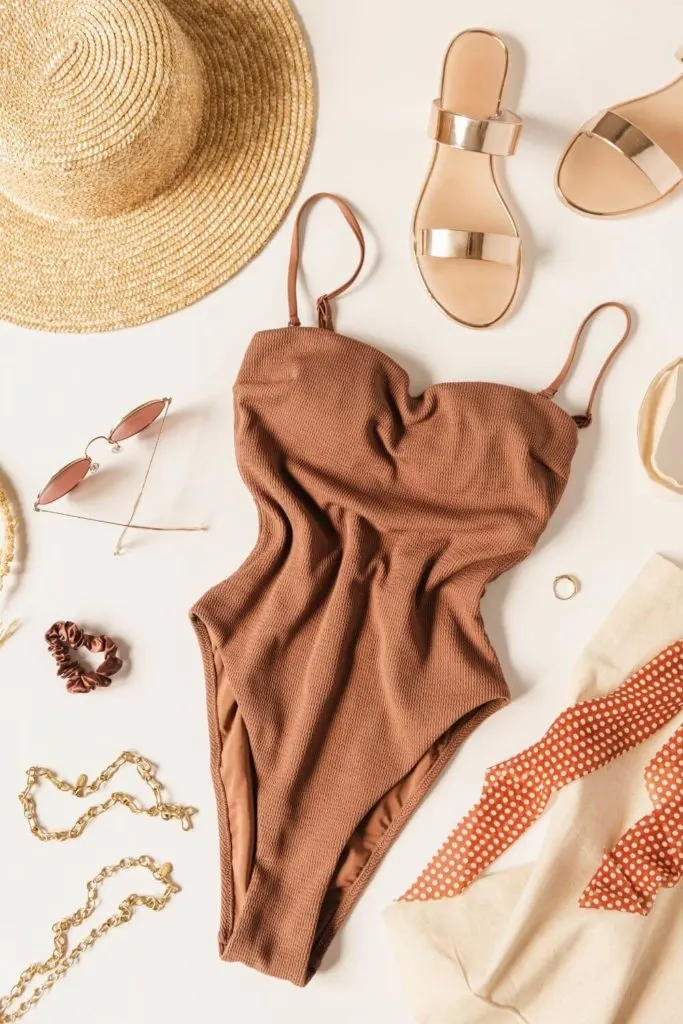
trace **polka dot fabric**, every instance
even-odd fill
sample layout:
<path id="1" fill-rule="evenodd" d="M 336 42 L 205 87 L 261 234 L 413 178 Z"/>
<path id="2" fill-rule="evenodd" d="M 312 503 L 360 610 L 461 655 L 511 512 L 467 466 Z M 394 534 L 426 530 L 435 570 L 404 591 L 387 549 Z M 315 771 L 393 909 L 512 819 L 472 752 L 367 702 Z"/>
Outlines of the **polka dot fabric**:
<path id="1" fill-rule="evenodd" d="M 401 897 L 402 901 L 426 901 L 456 896 L 463 891 L 540 817 L 555 791 L 593 772 L 650 738 L 683 708 L 683 639 L 666 648 L 608 696 L 584 701 L 562 712 L 539 742 L 487 772 L 481 798 L 459 824 L 412 887 Z M 590 899 L 590 905 L 648 913 L 642 908 L 662 884 L 676 884 L 659 879 L 672 878 L 678 869 L 677 850 L 682 850 L 680 862 L 683 866 L 683 787 L 683 727 L 647 768 L 647 787 L 658 810 L 634 828 L 606 858 L 581 900 Z"/>
<path id="2" fill-rule="evenodd" d="M 580 906 L 589 909 L 612 909 L 647 915 L 650 911 L 659 888 L 675 886 L 683 875 L 683 726 L 672 737 L 646 767 L 645 776 L 648 793 L 655 809 L 653 813 L 643 818 L 624 835 L 613 850 L 605 854 L 602 865 L 580 898 Z"/>

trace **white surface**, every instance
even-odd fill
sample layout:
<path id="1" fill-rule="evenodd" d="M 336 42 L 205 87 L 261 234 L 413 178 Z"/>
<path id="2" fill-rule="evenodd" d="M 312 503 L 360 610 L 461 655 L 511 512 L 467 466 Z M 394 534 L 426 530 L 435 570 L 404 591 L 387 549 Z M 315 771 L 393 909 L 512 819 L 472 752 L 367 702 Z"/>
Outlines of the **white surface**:
<path id="1" fill-rule="evenodd" d="M 186 611 L 207 587 L 235 569 L 251 548 L 257 527 L 254 506 L 236 471 L 232 439 L 231 385 L 252 332 L 286 322 L 285 277 L 291 220 L 250 267 L 202 303 L 154 324 L 107 336 L 57 337 L 0 326 L 0 464 L 21 497 L 27 540 L 2 616 L 22 618 L 22 630 L 0 653 L 0 807 L 1 861 L 0 992 L 6 992 L 23 966 L 49 953 L 51 923 L 81 903 L 85 881 L 105 864 L 142 851 L 173 862 L 183 891 L 160 917 L 141 910 L 132 923 L 102 941 L 29 1018 L 36 1023 L 69 1019 L 74 1024 L 196 1020 L 346 1024 L 409 1022 L 379 911 L 411 882 L 450 827 L 476 797 L 485 767 L 536 737 L 563 703 L 568 671 L 585 641 L 652 551 L 683 555 L 682 499 L 649 483 L 638 461 L 635 434 L 637 407 L 653 374 L 681 352 L 681 197 L 642 217 L 604 223 L 580 218 L 563 207 L 553 193 L 553 171 L 562 147 L 575 127 L 601 107 L 663 84 L 678 72 L 671 54 L 683 37 L 683 19 L 674 0 L 627 5 L 617 0 L 578 0 L 561 13 L 538 0 L 512 5 L 503 0 L 330 2 L 298 0 L 316 58 L 320 105 L 317 139 L 302 195 L 322 189 L 345 194 L 361 212 L 370 241 L 370 258 L 361 282 L 338 306 L 339 329 L 382 347 L 409 369 L 415 391 L 432 381 L 476 377 L 542 389 L 562 364 L 577 323 L 595 303 L 615 297 L 631 303 L 638 313 L 639 331 L 607 380 L 592 429 L 583 433 L 568 491 L 536 554 L 490 589 L 483 612 L 516 700 L 474 734 L 388 856 L 313 981 L 303 992 L 217 959 L 218 882 L 216 811 L 209 775 L 202 670 Z M 430 152 L 424 129 L 450 36 L 471 24 L 492 27 L 511 40 L 514 83 L 506 102 L 525 119 L 525 131 L 507 177 L 522 223 L 527 269 L 524 299 L 510 322 L 484 334 L 459 329 L 427 301 L 410 259 L 409 217 Z M 121 559 L 111 557 L 116 529 L 32 514 L 31 503 L 44 479 L 135 404 L 167 393 L 175 399 L 140 521 L 210 523 L 206 535 L 141 534 Z M 195 831 L 112 812 L 73 844 L 43 846 L 28 834 L 16 797 L 29 764 L 45 764 L 71 777 L 94 774 L 126 747 L 156 760 L 174 798 L 200 807 Z M 64 692 L 41 638 L 47 626 L 60 617 L 107 630 L 129 644 L 131 670 L 109 690 L 79 699 Z M 354 256 L 352 240 L 335 210 L 319 210 L 310 221 L 305 262 L 314 295 L 342 281 Z M 134 442 L 115 460 L 103 454 L 104 470 L 77 502 L 82 513 L 117 517 L 132 503 L 148 443 Z M 617 327 L 616 318 L 593 333 L 562 401 L 579 412 Z M 580 598 L 563 605 L 552 598 L 551 581 L 556 572 L 573 572 L 584 582 Z M 41 804 L 53 824 L 69 823 L 82 806 L 62 798 Z M 105 890 L 106 910 L 128 889 L 123 884 Z M 522 861 L 537 838 L 530 836 L 511 856 Z M 134 786 L 132 772 L 116 788 Z"/>

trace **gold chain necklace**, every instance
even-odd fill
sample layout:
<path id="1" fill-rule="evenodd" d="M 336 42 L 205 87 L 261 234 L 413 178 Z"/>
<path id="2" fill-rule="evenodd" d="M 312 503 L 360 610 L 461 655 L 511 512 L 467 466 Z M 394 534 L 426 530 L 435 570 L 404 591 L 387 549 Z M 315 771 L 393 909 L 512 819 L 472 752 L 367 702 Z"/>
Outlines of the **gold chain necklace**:
<path id="1" fill-rule="evenodd" d="M 35 765 L 26 772 L 27 784 L 19 797 L 32 833 L 42 841 L 65 841 L 80 836 L 90 822 L 116 805 L 122 805 L 134 814 L 142 814 L 167 820 L 177 819 L 181 821 L 183 830 L 187 831 L 192 828 L 192 817 L 196 812 L 196 808 L 168 803 L 163 799 L 163 786 L 156 777 L 153 765 L 148 759 L 126 750 L 95 779 L 90 783 L 85 775 L 80 775 L 74 784 L 59 778 L 52 770 Z M 35 800 L 32 793 L 41 780 L 46 780 L 60 791 L 70 793 L 79 798 L 87 797 L 97 792 L 113 778 L 125 764 L 135 765 L 140 778 L 150 787 L 156 803 L 148 809 L 127 793 L 115 792 L 101 804 L 94 805 L 81 815 L 70 829 L 58 831 L 47 831 L 38 820 Z"/>
<path id="2" fill-rule="evenodd" d="M 136 908 L 142 906 L 158 912 L 165 908 L 171 897 L 181 889 L 171 878 L 172 865 L 168 863 L 158 865 L 151 857 L 145 855 L 135 858 L 124 858 L 116 864 L 105 867 L 87 883 L 87 898 L 85 904 L 71 915 L 53 924 L 54 946 L 52 955 L 42 962 L 36 962 L 24 970 L 7 996 L 0 998 L 0 1024 L 10 1024 L 24 1016 L 81 957 L 82 953 L 112 929 L 130 921 Z M 70 929 L 81 924 L 92 915 L 97 905 L 99 890 L 105 880 L 121 872 L 138 866 L 148 869 L 155 878 L 164 884 L 164 891 L 160 896 L 130 894 L 119 905 L 118 911 L 105 920 L 100 926 L 91 930 L 79 943 L 69 950 L 68 935 Z M 10 1006 L 22 997 L 30 983 L 36 978 L 46 975 L 45 980 L 23 1001 L 13 1011 L 8 1012 Z"/>
<path id="3" fill-rule="evenodd" d="M 104 868 L 87 883 L 87 897 L 85 905 L 72 914 L 53 925 L 54 947 L 52 955 L 44 961 L 34 963 L 24 970 L 7 996 L 0 998 L 0 1024 L 10 1024 L 24 1016 L 81 957 L 82 953 L 109 931 L 129 921 L 137 906 L 144 906 L 154 911 L 161 911 L 181 888 L 171 879 L 172 865 L 168 863 L 158 865 L 151 857 L 144 855 L 136 858 L 124 858 L 116 864 Z M 60 778 L 50 769 L 35 765 L 27 770 L 27 785 L 19 795 L 31 832 L 42 841 L 64 841 L 79 837 L 91 821 L 116 805 L 122 805 L 133 813 L 166 820 L 180 819 L 184 831 L 191 829 L 195 808 L 166 802 L 163 795 L 163 786 L 156 776 L 153 764 L 146 758 L 128 751 L 123 753 L 90 783 L 85 775 L 80 775 L 74 784 Z M 114 777 L 125 764 L 134 765 L 140 777 L 151 789 L 155 802 L 152 807 L 145 807 L 129 794 L 115 792 L 104 802 L 89 808 L 69 830 L 49 831 L 39 823 L 33 791 L 44 779 L 59 790 L 83 798 L 96 793 Z M 68 934 L 71 928 L 79 926 L 93 914 L 103 881 L 133 867 L 144 867 L 166 887 L 160 896 L 131 894 L 120 903 L 118 911 L 92 930 L 69 951 Z M 32 980 L 46 976 L 30 995 L 9 1013 L 9 1007 L 23 996 Z"/>

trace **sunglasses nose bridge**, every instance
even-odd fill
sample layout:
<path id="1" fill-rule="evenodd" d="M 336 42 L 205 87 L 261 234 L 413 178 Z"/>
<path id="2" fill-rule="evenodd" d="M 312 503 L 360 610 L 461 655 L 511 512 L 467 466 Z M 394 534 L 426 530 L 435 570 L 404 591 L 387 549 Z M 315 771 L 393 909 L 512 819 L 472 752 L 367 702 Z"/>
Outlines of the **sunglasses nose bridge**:
<path id="1" fill-rule="evenodd" d="M 86 446 L 84 453 L 85 457 L 90 457 L 88 453 L 89 449 L 96 441 L 100 440 L 104 440 L 109 444 L 113 446 L 114 443 L 110 440 L 109 436 L 105 435 L 98 435 L 90 440 Z"/>

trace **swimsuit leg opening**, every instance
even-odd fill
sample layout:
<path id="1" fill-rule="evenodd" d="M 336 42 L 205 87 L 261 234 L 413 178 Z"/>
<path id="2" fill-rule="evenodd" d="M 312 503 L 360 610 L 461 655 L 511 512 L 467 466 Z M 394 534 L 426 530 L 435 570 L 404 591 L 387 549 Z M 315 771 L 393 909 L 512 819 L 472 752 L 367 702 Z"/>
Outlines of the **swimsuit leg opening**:
<path id="1" fill-rule="evenodd" d="M 309 979 L 316 973 L 332 941 L 346 920 L 391 846 L 467 737 L 488 717 L 509 703 L 509 697 L 502 695 L 492 697 L 459 718 L 432 746 L 416 764 L 412 770 L 365 815 L 359 827 L 350 838 L 334 873 L 322 910 L 309 964 Z M 374 812 L 403 789 L 407 789 L 389 822 L 365 859 L 362 867 L 351 883 L 340 892 L 335 892 L 343 870 L 343 865 L 358 833 L 372 817 Z M 423 769 L 417 782 L 411 786 L 409 782 L 422 765 Z"/>
<path id="2" fill-rule="evenodd" d="M 255 827 L 255 790 L 253 764 L 248 736 L 239 705 L 229 684 L 226 669 L 210 630 L 196 611 L 190 616 L 198 638 L 204 666 L 210 746 L 210 765 L 217 805 L 221 880 L 221 901 L 219 935 L 219 953 L 226 960 L 230 940 L 242 907 L 253 869 L 256 838 Z"/>

